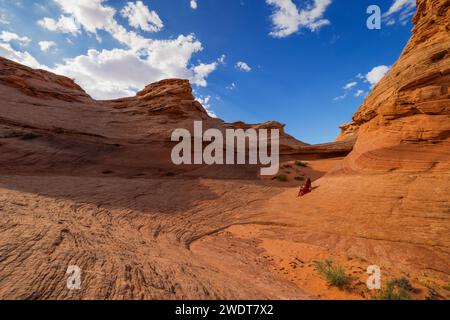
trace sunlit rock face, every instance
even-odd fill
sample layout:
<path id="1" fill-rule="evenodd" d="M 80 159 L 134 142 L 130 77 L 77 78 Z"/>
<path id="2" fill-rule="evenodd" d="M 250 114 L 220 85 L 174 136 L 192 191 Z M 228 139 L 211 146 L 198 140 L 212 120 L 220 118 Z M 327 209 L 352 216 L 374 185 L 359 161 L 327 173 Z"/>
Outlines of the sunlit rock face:
<path id="1" fill-rule="evenodd" d="M 421 293 L 413 298 L 448 298 L 450 235 L 450 187 L 449 42 L 450 0 L 418 0 L 413 35 L 401 56 L 388 75 L 375 87 L 336 142 L 322 145 L 306 145 L 285 133 L 283 125 L 277 122 L 259 124 L 229 123 L 210 117 L 201 104 L 196 102 L 188 81 L 171 79 L 149 85 L 134 97 L 105 101 L 95 101 L 70 79 L 39 70 L 31 69 L 0 57 L 0 299 L 273 299 L 362 298 L 358 293 L 367 279 L 366 269 L 370 264 L 382 267 L 383 281 L 406 276 Z M 170 161 L 171 133 L 176 128 L 192 129 L 193 121 L 203 120 L 203 129 L 279 129 L 281 156 L 286 158 L 279 172 L 293 176 L 301 173 L 313 179 L 313 191 L 305 197 L 297 198 L 300 181 L 261 180 L 254 166 L 176 166 Z M 333 290 L 314 268 L 314 262 L 330 258 L 341 264 L 362 284 L 352 292 Z M 82 273 L 81 290 L 67 290 L 67 271 L 69 265 L 79 266 Z M 299 166 L 297 160 L 308 160 L 307 167 Z"/>
<path id="2" fill-rule="evenodd" d="M 341 127 L 342 133 L 338 140 L 357 136 L 357 142 L 354 150 L 348 158 L 344 167 L 354 171 L 403 170 L 449 170 L 450 146 L 450 0 L 420 0 L 417 4 L 417 12 L 413 20 L 414 25 L 413 34 L 402 54 L 389 73 L 377 84 L 353 117 L 351 122 Z"/>

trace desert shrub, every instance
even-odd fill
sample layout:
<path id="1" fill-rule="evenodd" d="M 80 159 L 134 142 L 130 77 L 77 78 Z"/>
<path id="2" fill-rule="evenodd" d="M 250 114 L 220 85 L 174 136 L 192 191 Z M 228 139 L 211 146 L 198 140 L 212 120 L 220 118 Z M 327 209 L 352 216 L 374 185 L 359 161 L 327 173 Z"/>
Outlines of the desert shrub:
<path id="1" fill-rule="evenodd" d="M 448 291 L 450 291 L 450 283 L 449 283 L 445 285 L 444 284 L 443 289 L 444 289 Z"/>
<path id="2" fill-rule="evenodd" d="M 400 277 L 402 278 L 399 278 L 391 280 L 391 283 L 395 286 L 399 287 L 407 291 L 411 291 L 410 292 L 414 291 L 414 289 L 409 280 L 405 277 Z"/>
<path id="3" fill-rule="evenodd" d="M 302 175 L 299 175 L 293 178 L 296 180 L 299 181 L 304 181 L 305 179 L 306 178 Z"/>
<path id="4" fill-rule="evenodd" d="M 388 281 L 386 285 L 386 288 L 382 290 L 377 298 L 379 300 L 410 300 L 411 298 L 408 291 L 412 291 L 412 287 L 407 279 L 401 278 L 403 279 L 396 279 Z"/>
<path id="5" fill-rule="evenodd" d="M 346 275 L 344 267 L 340 265 L 335 266 L 332 260 L 328 259 L 324 261 L 316 261 L 315 266 L 316 270 L 325 277 L 329 284 L 330 285 L 335 286 L 339 288 L 342 288 L 349 284 L 350 278 Z"/>
<path id="6" fill-rule="evenodd" d="M 284 182 L 288 181 L 288 177 L 285 175 L 278 175 L 273 178 L 273 179 L 283 182 Z"/>
<path id="7" fill-rule="evenodd" d="M 303 162 L 298 160 L 296 162 L 295 160 L 295 165 L 299 166 L 300 167 L 308 167 L 308 163 L 307 162 Z"/>

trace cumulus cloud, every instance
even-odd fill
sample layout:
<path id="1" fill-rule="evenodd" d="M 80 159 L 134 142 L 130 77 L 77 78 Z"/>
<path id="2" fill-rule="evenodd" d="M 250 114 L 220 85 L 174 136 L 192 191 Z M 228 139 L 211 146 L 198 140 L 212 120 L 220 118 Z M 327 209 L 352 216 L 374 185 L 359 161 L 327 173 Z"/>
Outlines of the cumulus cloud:
<path id="1" fill-rule="evenodd" d="M 28 45 L 31 41 L 28 37 L 24 36 L 20 36 L 16 33 L 5 31 L 0 32 L 0 56 L 4 57 L 9 59 L 34 68 L 38 69 L 42 69 L 46 66 L 42 66 L 29 52 L 25 51 L 19 51 L 15 49 L 11 46 L 11 42 L 16 42 L 20 45 Z"/>
<path id="2" fill-rule="evenodd" d="M 408 20 L 413 14 L 415 10 L 416 4 L 416 0 L 394 0 L 389 9 L 384 15 L 384 17 L 389 25 L 395 24 L 398 21 L 403 24 L 406 24 Z"/>
<path id="3" fill-rule="evenodd" d="M 194 72 L 194 76 L 190 79 L 193 83 L 197 84 L 198 86 L 205 87 L 207 86 L 206 78 L 214 71 L 218 68 L 218 66 L 225 63 L 225 55 L 220 56 L 215 62 L 207 64 L 201 63 L 194 67 L 193 67 L 192 71 Z"/>
<path id="4" fill-rule="evenodd" d="M 56 48 L 56 43 L 52 41 L 40 41 L 38 44 L 41 50 L 41 51 L 46 52 L 50 51 L 52 48 Z"/>
<path id="5" fill-rule="evenodd" d="M 286 37 L 297 32 L 302 28 L 306 28 L 312 31 L 317 30 L 323 26 L 330 24 L 329 20 L 323 18 L 326 10 L 333 0 L 316 0 L 310 1 L 306 7 L 300 10 L 291 0 L 266 0 L 267 4 L 275 7 L 274 11 L 271 17 L 273 26 L 273 31 L 269 34 L 274 37 L 281 38 Z"/>
<path id="6" fill-rule="evenodd" d="M 79 0 L 75 1 L 69 0 L 52 0 L 60 7 L 64 14 L 64 17 L 72 19 L 75 21 L 77 26 L 84 29 L 88 33 L 97 35 L 98 31 L 102 30 L 108 33 L 119 42 L 137 51 L 150 45 L 151 40 L 143 37 L 133 31 L 129 31 L 117 22 L 114 18 L 116 11 L 113 7 L 105 5 L 106 0 Z M 38 23 L 46 27 L 53 27 L 54 20 L 51 18 L 44 18 Z M 63 32 L 61 28 L 57 28 L 53 31 Z"/>
<path id="7" fill-rule="evenodd" d="M 192 9 L 196 9 L 198 8 L 198 4 L 196 0 L 191 0 L 190 3 L 190 5 Z"/>
<path id="8" fill-rule="evenodd" d="M 26 51 L 18 51 L 12 48 L 10 44 L 0 41 L 0 56 L 1 56 L 36 69 L 45 69 L 46 67 L 40 64 L 31 54 Z"/>
<path id="9" fill-rule="evenodd" d="M 390 69 L 390 67 L 384 65 L 380 65 L 375 67 L 370 71 L 367 73 L 365 77 L 367 82 L 368 82 L 372 85 L 370 86 L 375 86 L 388 72 Z"/>
<path id="10" fill-rule="evenodd" d="M 211 103 L 211 97 L 209 96 L 201 97 L 203 96 L 196 98 L 197 101 L 201 103 L 210 117 L 216 118 L 218 117 L 214 111 L 212 110 Z"/>
<path id="11" fill-rule="evenodd" d="M 20 36 L 15 33 L 6 31 L 2 31 L 2 32 L 0 35 L 0 40 L 6 43 L 8 43 L 14 41 L 20 44 L 25 46 L 29 44 L 32 41 L 27 37 L 23 36 L 23 37 Z"/>
<path id="12" fill-rule="evenodd" d="M 355 82 L 351 82 L 347 84 L 343 87 L 346 91 L 347 90 L 351 89 L 357 85 L 357 84 L 356 80 Z"/>
<path id="13" fill-rule="evenodd" d="M 4 9 L 0 9 L 0 24 L 10 24 L 10 22 L 7 17 L 6 12 Z"/>
<path id="14" fill-rule="evenodd" d="M 213 62 L 215 63 L 205 64 L 201 63 L 193 68 L 194 76 L 192 80 L 193 80 L 193 82 L 200 86 L 204 87 L 208 86 L 207 85 L 206 79 L 209 74 L 216 70 L 217 66 L 218 66 L 217 62 Z"/>
<path id="15" fill-rule="evenodd" d="M 114 8 L 104 5 L 104 0 L 79 0 L 75 1 L 71 0 L 52 0 L 57 4 L 58 4 L 64 13 L 73 17 L 87 32 L 94 33 L 98 30 L 105 30 L 112 27 L 116 24 L 114 18 L 113 18 L 116 12 Z"/>
<path id="16" fill-rule="evenodd" d="M 252 69 L 247 63 L 240 61 L 238 61 L 235 66 L 235 68 L 241 71 L 246 72 L 250 72 Z"/>
<path id="17" fill-rule="evenodd" d="M 8 43 L 0 43 L 0 55 L 35 68 L 45 69 L 72 78 L 92 96 L 98 99 L 109 99 L 133 95 L 149 83 L 168 78 L 180 78 L 187 79 L 199 86 L 206 86 L 208 76 L 224 62 L 225 56 L 220 57 L 212 63 L 203 63 L 191 64 L 193 55 L 203 50 L 201 42 L 192 34 L 179 36 L 166 40 L 157 40 L 146 38 L 133 31 L 129 31 L 115 20 L 116 9 L 105 5 L 105 0 L 52 0 L 61 7 L 62 17 L 70 18 L 78 28 L 76 34 L 83 30 L 89 34 L 96 34 L 101 30 L 107 32 L 124 47 L 103 50 L 91 49 L 86 53 L 75 57 L 67 58 L 52 68 L 40 65 L 28 52 L 17 51 L 10 47 Z M 58 21 L 48 17 L 45 26 L 55 26 L 54 31 L 66 33 L 72 33 L 58 25 Z M 139 20 L 139 29 L 143 27 L 143 21 Z M 55 24 L 47 22 L 51 19 Z M 134 15 L 130 10 L 130 17 Z"/>
<path id="18" fill-rule="evenodd" d="M 74 17 L 61 15 L 58 20 L 52 18 L 46 17 L 38 21 L 39 25 L 44 28 L 54 32 L 65 33 L 75 35 L 80 33 L 80 29 Z"/>
<path id="19" fill-rule="evenodd" d="M 160 31 L 163 27 L 163 23 L 158 14 L 154 10 L 150 11 L 148 7 L 141 1 L 137 1 L 136 3 L 128 2 L 126 6 L 122 9 L 121 13 L 123 17 L 127 18 L 130 25 L 131 26 L 137 29 L 141 29 L 148 32 L 155 32 Z"/>
<path id="20" fill-rule="evenodd" d="M 92 95 L 99 99 L 107 99 L 133 95 L 149 83 L 168 78 L 181 78 L 188 79 L 193 83 L 200 86 L 207 86 L 206 78 L 219 66 L 219 61 L 208 64 L 201 63 L 191 68 L 188 66 L 193 54 L 202 50 L 201 43 L 192 35 L 185 36 L 181 35 L 175 40 L 160 40 L 152 42 L 147 51 L 137 52 L 131 49 L 118 49 L 97 51 L 93 49 L 89 50 L 87 54 L 70 59 L 66 59 L 63 64 L 58 64 L 53 71 L 73 78 Z"/>
<path id="21" fill-rule="evenodd" d="M 362 90 L 357 90 L 357 91 L 354 95 L 355 97 L 359 97 L 363 95 L 365 92 Z"/>

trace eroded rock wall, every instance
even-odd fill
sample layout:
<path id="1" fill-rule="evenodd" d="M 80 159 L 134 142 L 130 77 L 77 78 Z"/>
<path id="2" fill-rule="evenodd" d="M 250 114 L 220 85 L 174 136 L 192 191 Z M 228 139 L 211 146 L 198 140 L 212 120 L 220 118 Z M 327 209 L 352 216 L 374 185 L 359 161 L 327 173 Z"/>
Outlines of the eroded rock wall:
<path id="1" fill-rule="evenodd" d="M 417 11 L 413 21 L 414 25 L 413 34 L 402 54 L 391 70 L 375 87 L 355 114 L 351 122 L 341 127 L 343 131 L 338 140 L 342 140 L 351 136 L 358 136 L 354 150 L 347 159 L 343 167 L 348 170 L 357 171 L 370 171 L 403 170 L 421 171 L 430 169 L 449 170 L 450 152 L 450 12 L 450 0 L 418 0 Z"/>

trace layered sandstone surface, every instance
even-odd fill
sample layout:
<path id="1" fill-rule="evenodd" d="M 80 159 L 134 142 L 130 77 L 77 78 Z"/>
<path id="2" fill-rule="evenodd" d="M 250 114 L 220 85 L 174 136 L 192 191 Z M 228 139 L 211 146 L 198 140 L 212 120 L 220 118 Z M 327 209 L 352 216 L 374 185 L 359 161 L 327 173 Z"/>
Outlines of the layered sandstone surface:
<path id="1" fill-rule="evenodd" d="M 351 170 L 373 172 L 377 171 L 411 170 L 417 172 L 434 170 L 448 172 L 450 140 L 450 2 L 441 0 L 418 1 L 418 10 L 413 20 L 414 26 L 413 33 L 401 56 L 384 79 L 377 84 L 353 117 L 352 121 L 342 127 L 343 131 L 338 140 L 357 136 L 358 140 L 353 153 L 346 159 L 344 167 Z"/>
<path id="2" fill-rule="evenodd" d="M 254 223 L 245 227 L 233 226 L 197 244 L 194 251 L 205 256 L 214 256 L 215 249 L 226 247 L 223 242 L 233 244 L 242 240 L 257 242 L 257 247 L 272 264 L 272 272 L 306 290 L 323 298 L 369 297 L 375 293 L 368 293 L 364 283 L 367 277 L 361 275 L 370 264 L 381 266 L 384 287 L 387 281 L 401 277 L 408 278 L 416 289 L 415 298 L 449 298 L 448 285 L 450 278 L 450 73 L 450 0 L 423 0 L 417 2 L 417 12 L 413 20 L 414 24 L 413 34 L 402 54 L 389 73 L 370 93 L 349 124 L 342 126 L 343 132 L 337 139 L 343 143 L 357 139 L 352 152 L 313 184 L 316 189 L 304 198 L 296 199 L 297 190 L 292 189 L 273 196 L 254 218 Z M 353 295 L 328 287 L 318 280 L 313 262 L 328 257 L 342 264 L 354 278 Z M 279 225 L 267 225 L 268 221 Z"/>
<path id="3" fill-rule="evenodd" d="M 284 126 L 276 122 L 251 125 L 243 123 L 227 123 L 209 116 L 201 104 L 195 101 L 189 81 L 173 79 L 150 84 L 134 97 L 107 101 L 95 101 L 70 79 L 41 70 L 34 70 L 0 57 L 0 190 L 1 225 L 0 230 L 1 298 L 237 298 L 254 297 L 268 298 L 306 296 L 292 284 L 277 279 L 266 269 L 257 274 L 268 279 L 260 287 L 241 289 L 240 279 L 230 280 L 228 275 L 205 264 L 188 249 L 189 244 L 214 230 L 233 224 L 249 209 L 283 189 L 275 183 L 260 181 L 256 166 L 176 166 L 171 162 L 170 153 L 174 144 L 170 138 L 173 130 L 183 128 L 193 131 L 193 122 L 202 120 L 203 129 L 279 129 L 281 134 L 281 153 L 291 153 L 308 146 L 285 133 Z M 78 265 L 83 271 L 83 288 L 79 291 L 67 291 L 65 279 L 68 265 Z M 346 155 L 353 146 L 337 147 L 337 153 Z M 270 294 L 264 289 L 269 283 L 277 289 Z M 324 172 L 310 170 L 318 176 Z"/>
<path id="4" fill-rule="evenodd" d="M 368 298 L 371 294 L 364 285 L 367 266 L 375 264 L 381 266 L 384 284 L 391 278 L 406 277 L 416 289 L 414 298 L 449 298 L 447 286 L 450 281 L 450 158 L 449 71 L 450 65 L 449 0 L 419 0 L 413 35 L 398 62 L 367 98 L 337 142 L 318 146 L 307 145 L 282 132 L 281 147 L 283 164 L 279 172 L 292 180 L 287 182 L 259 179 L 258 168 L 251 166 L 174 166 L 170 160 L 170 133 L 177 128 L 191 129 L 194 120 L 202 120 L 204 128 L 284 128 L 276 122 L 252 125 L 239 122 L 230 124 L 210 117 L 192 95 L 192 89 L 187 81 L 172 79 L 149 85 L 134 97 L 108 101 L 95 101 L 71 80 L 40 70 L 34 70 L 0 58 L 0 298 L 65 299 L 113 299 L 272 298 L 276 299 L 337 298 Z M 314 268 L 314 261 L 329 258 L 344 265 L 353 282 L 347 291 L 330 288 Z M 303 174 L 314 178 L 314 192 L 300 199 L 296 197 L 299 183 L 290 177 Z M 68 290 L 66 270 L 70 264 L 80 266 L 82 273 L 81 290 Z M 297 166 L 293 160 L 308 160 L 308 168 Z"/>

